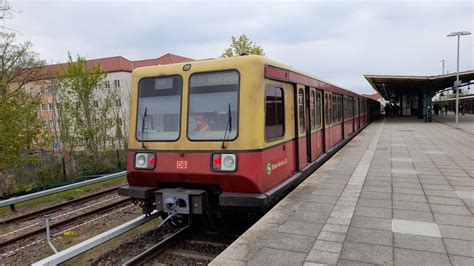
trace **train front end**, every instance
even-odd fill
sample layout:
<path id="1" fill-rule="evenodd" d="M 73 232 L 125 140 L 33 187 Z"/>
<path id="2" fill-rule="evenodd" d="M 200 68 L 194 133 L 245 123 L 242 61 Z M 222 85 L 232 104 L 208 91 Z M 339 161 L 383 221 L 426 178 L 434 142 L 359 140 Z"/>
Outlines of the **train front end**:
<path id="1" fill-rule="evenodd" d="M 228 207 L 261 207 L 266 204 L 258 199 L 265 189 L 260 180 L 261 175 L 266 166 L 261 165 L 261 153 L 256 151 L 260 145 L 257 136 L 264 130 L 262 126 L 263 108 L 259 103 L 257 94 L 262 85 L 263 65 L 259 57 L 195 61 L 188 63 L 148 67 L 136 69 L 132 74 L 127 173 L 129 186 L 121 189 L 118 194 L 135 198 L 142 206 L 144 213 L 150 213 L 156 209 L 166 214 L 183 215 L 219 215 L 222 209 Z"/>

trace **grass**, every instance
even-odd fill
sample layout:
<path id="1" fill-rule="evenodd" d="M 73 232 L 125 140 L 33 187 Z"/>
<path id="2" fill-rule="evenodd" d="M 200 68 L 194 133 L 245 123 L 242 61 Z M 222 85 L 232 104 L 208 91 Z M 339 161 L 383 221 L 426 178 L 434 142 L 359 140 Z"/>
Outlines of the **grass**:
<path id="1" fill-rule="evenodd" d="M 19 211 L 22 209 L 34 207 L 34 206 L 51 202 L 59 202 L 64 200 L 68 201 L 83 196 L 85 193 L 103 188 L 121 183 L 125 181 L 127 177 L 124 176 L 120 177 L 89 185 L 75 189 L 70 190 L 61 192 L 46 196 L 15 204 L 16 209 Z M 9 206 L 0 208 L 0 215 L 4 214 L 10 211 Z"/>

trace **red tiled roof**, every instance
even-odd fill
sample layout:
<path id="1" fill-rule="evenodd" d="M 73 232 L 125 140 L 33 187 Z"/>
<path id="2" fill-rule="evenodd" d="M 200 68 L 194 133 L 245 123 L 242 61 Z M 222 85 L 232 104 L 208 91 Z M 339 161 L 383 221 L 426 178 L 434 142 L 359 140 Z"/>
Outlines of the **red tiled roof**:
<path id="1" fill-rule="evenodd" d="M 132 61 L 132 65 L 134 69 L 140 67 L 148 66 L 157 65 L 169 64 L 186 62 L 190 61 L 194 61 L 194 59 L 189 58 L 168 53 L 156 59 L 148 59 L 142 60 Z"/>
<path id="2" fill-rule="evenodd" d="M 135 68 L 147 66 L 169 64 L 185 62 L 190 61 L 194 61 L 194 59 L 168 53 L 158 58 L 132 61 L 131 61 L 126 58 L 119 56 L 103 58 L 88 60 L 86 62 L 86 67 L 91 68 L 97 64 L 100 64 L 101 68 L 106 72 L 132 72 Z M 65 62 L 60 64 L 56 64 L 48 65 L 41 67 L 37 74 L 38 79 L 51 78 L 56 74 L 62 71 L 68 66 Z"/>
<path id="3" fill-rule="evenodd" d="M 379 100 L 377 99 L 383 98 L 380 93 L 376 92 L 376 93 L 370 95 L 366 94 L 362 94 L 365 96 L 374 100 Z"/>

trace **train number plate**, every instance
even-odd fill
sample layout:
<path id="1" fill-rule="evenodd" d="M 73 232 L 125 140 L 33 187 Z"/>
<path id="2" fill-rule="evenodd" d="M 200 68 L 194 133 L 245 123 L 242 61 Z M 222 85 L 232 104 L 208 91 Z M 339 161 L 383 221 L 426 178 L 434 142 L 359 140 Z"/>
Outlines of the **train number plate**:
<path id="1" fill-rule="evenodd" d="M 188 165 L 188 162 L 186 161 L 177 161 L 177 169 L 187 169 Z"/>

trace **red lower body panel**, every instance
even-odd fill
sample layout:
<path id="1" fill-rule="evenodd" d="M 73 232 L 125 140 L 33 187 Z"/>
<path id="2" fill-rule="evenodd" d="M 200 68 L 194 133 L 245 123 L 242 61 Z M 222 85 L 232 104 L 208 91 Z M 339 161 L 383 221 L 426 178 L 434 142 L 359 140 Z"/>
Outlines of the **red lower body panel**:
<path id="1" fill-rule="evenodd" d="M 354 132 L 353 129 L 353 119 L 351 119 L 344 122 L 344 138 L 346 138 L 351 134 Z"/>
<path id="2" fill-rule="evenodd" d="M 315 160 L 323 154 L 323 132 L 324 131 L 320 130 L 313 133 L 312 132 L 311 139 L 311 161 L 313 161 Z"/>
<path id="3" fill-rule="evenodd" d="M 160 183 L 177 183 L 184 184 L 188 183 L 219 186 L 222 192 L 251 193 L 262 193 L 269 190 L 283 181 L 295 173 L 295 152 L 294 143 L 289 142 L 263 151 L 247 152 L 237 152 L 237 171 L 233 173 L 212 172 L 210 167 L 212 153 L 206 152 L 201 153 L 197 152 L 185 153 L 187 152 L 164 152 L 156 151 L 156 167 L 152 170 L 140 170 L 134 169 L 134 157 L 136 152 L 132 151 L 128 152 L 127 178 L 130 186 L 158 187 Z M 178 168 L 178 162 L 186 161 L 187 168 Z"/>

